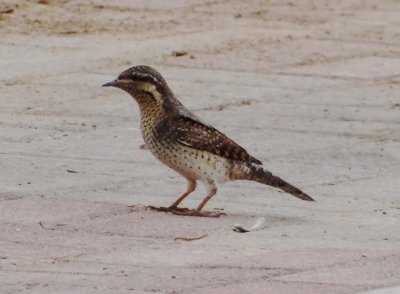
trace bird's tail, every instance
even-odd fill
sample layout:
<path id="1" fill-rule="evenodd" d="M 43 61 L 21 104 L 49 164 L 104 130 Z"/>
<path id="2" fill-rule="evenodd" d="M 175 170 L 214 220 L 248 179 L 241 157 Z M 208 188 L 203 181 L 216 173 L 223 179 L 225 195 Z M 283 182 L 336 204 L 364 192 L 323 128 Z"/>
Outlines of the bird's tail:
<path id="1" fill-rule="evenodd" d="M 314 199 L 309 196 L 305 193 L 299 189 L 280 178 L 274 175 L 270 172 L 257 165 L 251 164 L 244 167 L 239 168 L 241 172 L 238 172 L 238 169 L 231 175 L 232 179 L 243 179 L 255 181 L 264 184 L 274 187 L 278 188 L 300 199 L 308 201 L 314 201 Z"/>

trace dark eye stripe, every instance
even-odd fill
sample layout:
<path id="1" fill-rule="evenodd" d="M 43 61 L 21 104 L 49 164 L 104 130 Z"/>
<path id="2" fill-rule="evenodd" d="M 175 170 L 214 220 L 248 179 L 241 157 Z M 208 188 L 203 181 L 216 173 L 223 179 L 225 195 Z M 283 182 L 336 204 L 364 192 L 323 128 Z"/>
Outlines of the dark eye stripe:
<path id="1" fill-rule="evenodd" d="M 156 79 L 156 78 L 152 76 L 139 74 L 135 74 L 133 77 L 134 80 L 145 82 L 152 84 L 155 84 L 158 88 L 158 86 L 162 86 L 162 83 Z"/>

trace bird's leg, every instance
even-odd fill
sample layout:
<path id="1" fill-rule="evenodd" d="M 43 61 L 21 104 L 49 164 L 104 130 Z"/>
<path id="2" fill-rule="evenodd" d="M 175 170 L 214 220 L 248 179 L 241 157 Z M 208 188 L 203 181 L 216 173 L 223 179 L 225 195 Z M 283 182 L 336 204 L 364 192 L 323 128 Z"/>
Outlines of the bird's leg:
<path id="1" fill-rule="evenodd" d="M 187 191 L 181 196 L 171 205 L 168 208 L 168 210 L 172 211 L 179 210 L 188 210 L 185 208 L 178 208 L 177 206 L 191 193 L 196 189 L 197 184 L 196 180 L 188 179 L 188 184 Z"/>
<path id="2" fill-rule="evenodd" d="M 188 186 L 187 191 L 174 202 L 171 206 L 167 207 L 160 207 L 148 206 L 149 209 L 153 210 L 166 212 L 170 212 L 176 215 L 187 216 L 210 217 L 218 217 L 222 215 L 226 215 L 225 213 L 201 211 L 206 204 L 217 192 L 217 188 L 215 182 L 211 180 L 209 180 L 205 183 L 207 187 L 208 193 L 197 208 L 195 209 L 181 208 L 177 207 L 187 196 L 195 190 L 196 186 L 196 181 L 194 180 L 188 179 Z"/>
<path id="3" fill-rule="evenodd" d="M 185 212 L 190 210 L 186 208 L 178 208 L 178 205 L 191 193 L 195 190 L 197 185 L 196 180 L 191 179 L 187 178 L 188 182 L 187 191 L 180 196 L 173 204 L 168 207 L 161 207 L 147 206 L 152 210 L 168 212 L 174 212 L 172 213 L 179 212 Z"/>
<path id="4" fill-rule="evenodd" d="M 206 183 L 207 185 L 207 189 L 208 193 L 206 196 L 199 205 L 196 210 L 197 210 L 199 213 L 202 209 L 207 203 L 217 192 L 217 187 L 214 181 L 210 180 L 209 179 Z"/>
<path id="5" fill-rule="evenodd" d="M 195 209 L 189 210 L 187 209 L 183 211 L 173 211 L 174 214 L 186 216 L 211 217 L 218 217 L 222 215 L 227 215 L 225 214 L 226 213 L 201 211 L 202 209 L 207 203 L 217 192 L 217 187 L 214 181 L 210 180 L 206 182 L 208 193 L 197 208 Z"/>

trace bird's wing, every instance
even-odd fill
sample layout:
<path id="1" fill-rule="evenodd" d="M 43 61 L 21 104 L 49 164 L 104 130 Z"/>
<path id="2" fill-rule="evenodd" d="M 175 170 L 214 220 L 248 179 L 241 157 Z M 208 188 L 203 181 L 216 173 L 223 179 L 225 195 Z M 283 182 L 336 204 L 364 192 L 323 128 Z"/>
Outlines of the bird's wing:
<path id="1" fill-rule="evenodd" d="M 190 117 L 180 115 L 174 118 L 173 123 L 169 124 L 172 137 L 179 143 L 192 148 L 209 152 L 232 160 L 247 161 L 253 162 L 257 164 L 262 164 L 262 162 L 248 154 L 246 150 L 222 133 L 216 129 Z"/>

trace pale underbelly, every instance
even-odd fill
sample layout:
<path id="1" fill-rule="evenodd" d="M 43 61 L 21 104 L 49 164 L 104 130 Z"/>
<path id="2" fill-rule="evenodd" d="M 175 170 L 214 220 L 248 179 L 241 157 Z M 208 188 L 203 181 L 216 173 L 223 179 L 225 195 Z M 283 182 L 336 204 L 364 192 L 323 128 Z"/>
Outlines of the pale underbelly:
<path id="1" fill-rule="evenodd" d="M 229 180 L 229 173 L 231 165 L 226 159 L 205 151 L 196 150 L 182 145 L 178 145 L 162 144 L 154 141 L 149 144 L 149 149 L 153 154 L 159 160 L 182 175 L 189 178 L 202 181 L 207 181 L 212 180 L 218 182 L 224 182 Z"/>

